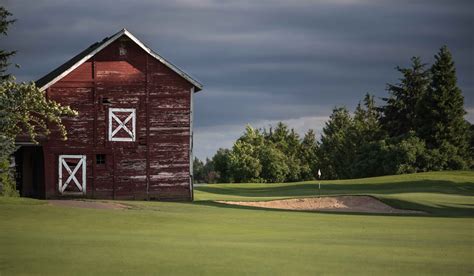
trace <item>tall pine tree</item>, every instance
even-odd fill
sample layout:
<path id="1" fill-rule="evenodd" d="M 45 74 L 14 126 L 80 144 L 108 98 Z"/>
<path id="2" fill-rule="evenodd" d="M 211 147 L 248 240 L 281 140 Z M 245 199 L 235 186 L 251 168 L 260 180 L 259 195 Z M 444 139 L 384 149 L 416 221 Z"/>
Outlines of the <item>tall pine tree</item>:
<path id="1" fill-rule="evenodd" d="M 16 53 L 16 51 L 7 51 L 3 49 L 0 49 L 0 80 L 4 80 L 9 79 L 10 75 L 6 73 L 7 68 L 10 63 L 9 63 L 8 59 Z M 9 26 L 15 22 L 15 20 L 9 19 L 8 19 L 12 14 L 7 10 L 3 7 L 0 7 L 0 35 L 5 35 L 6 37 Z"/>
<path id="2" fill-rule="evenodd" d="M 464 99 L 461 91 L 457 85 L 456 69 L 450 52 L 446 46 L 443 46 L 435 56 L 435 62 L 430 69 L 431 77 L 431 81 L 426 93 L 423 98 L 423 105 L 421 105 L 421 110 L 420 127 L 418 131 L 418 136 L 424 140 L 429 149 L 439 149 L 441 155 L 447 156 L 447 169 L 457 169 L 465 167 L 467 159 L 470 159 L 469 140 L 469 124 L 465 121 L 464 116 L 466 112 L 464 109 Z"/>
<path id="3" fill-rule="evenodd" d="M 381 116 L 379 108 L 376 107 L 374 96 L 367 93 L 363 100 L 363 104 L 359 103 L 354 113 L 354 123 L 352 131 L 350 133 L 351 139 L 356 144 L 355 153 L 356 151 L 355 160 L 351 165 L 351 177 L 362 177 L 375 176 L 384 174 L 383 162 L 386 154 L 386 144 L 384 140 L 385 133 L 382 131 L 379 120 Z"/>
<path id="4" fill-rule="evenodd" d="M 359 103 L 354 113 L 354 122 L 357 129 L 358 135 L 365 141 L 372 141 L 377 140 L 382 138 L 383 134 L 380 124 L 380 118 L 381 116 L 380 111 L 375 102 L 374 96 L 367 93 L 363 99 L 363 103 Z"/>
<path id="5" fill-rule="evenodd" d="M 415 131 L 419 125 L 419 106 L 422 98 L 426 92 L 429 82 L 429 73 L 425 69 L 425 64 L 422 63 L 420 57 L 413 57 L 411 67 L 407 68 L 395 67 L 404 76 L 400 79 L 400 83 L 395 85 L 389 83 L 387 89 L 390 95 L 389 98 L 382 99 L 387 103 L 381 110 L 383 114 L 381 121 L 384 130 L 386 130 L 390 137 L 394 137 L 402 135 L 406 135 L 411 131 Z"/>

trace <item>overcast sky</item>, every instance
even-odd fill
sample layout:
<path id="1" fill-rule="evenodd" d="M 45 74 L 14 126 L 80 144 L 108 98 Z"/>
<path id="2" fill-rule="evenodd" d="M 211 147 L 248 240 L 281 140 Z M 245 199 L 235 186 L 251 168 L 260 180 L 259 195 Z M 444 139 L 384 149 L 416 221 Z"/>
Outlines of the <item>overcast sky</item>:
<path id="1" fill-rule="evenodd" d="M 21 65 L 20 69 L 12 70 L 20 81 L 36 80 L 84 49 L 94 42 L 125 28 L 154 50 L 203 83 L 206 88 L 195 95 L 195 154 L 200 158 L 211 157 L 219 147 L 231 147 L 233 142 L 243 131 L 246 124 L 264 128 L 283 120 L 302 134 L 311 127 L 319 134 L 333 107 L 344 105 L 352 110 L 367 91 L 381 98 L 387 95 L 385 88 L 387 83 L 396 83 L 400 76 L 393 68 L 398 65 L 408 67 L 411 56 L 421 56 L 425 63 L 433 63 L 433 56 L 445 43 L 453 53 L 458 75 L 458 83 L 464 94 L 468 120 L 474 123 L 474 1 L 375 1 L 341 0 L 309 1 L 289 0 L 277 1 L 255 0 L 222 1 L 202 0 L 156 1 L 127 1 L 0 0 L 17 19 L 0 47 L 19 51 L 12 61 Z"/>

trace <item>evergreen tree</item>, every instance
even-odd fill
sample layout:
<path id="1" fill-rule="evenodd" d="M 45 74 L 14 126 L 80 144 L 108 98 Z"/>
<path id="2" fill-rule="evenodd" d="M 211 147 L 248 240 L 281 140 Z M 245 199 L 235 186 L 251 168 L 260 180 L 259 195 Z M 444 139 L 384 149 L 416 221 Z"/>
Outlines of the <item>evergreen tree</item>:
<path id="1" fill-rule="evenodd" d="M 353 128 L 353 120 L 350 115 L 348 110 L 344 107 L 334 109 L 328 121 L 323 129 L 323 131 L 318 149 L 318 153 L 320 161 L 320 166 L 326 179 L 330 179 L 351 178 L 351 166 L 355 157 L 355 144 L 350 137 L 350 133 Z"/>
<path id="2" fill-rule="evenodd" d="M 302 162 L 299 155 L 298 155 L 300 147 L 300 140 L 299 135 L 292 128 L 286 138 L 286 144 L 287 146 L 286 151 L 282 151 L 287 157 L 287 165 L 289 169 L 286 179 L 287 182 L 293 182 L 301 180 L 301 170 Z"/>
<path id="3" fill-rule="evenodd" d="M 274 144 L 278 149 L 286 154 L 288 151 L 288 137 L 290 132 L 287 125 L 282 122 L 278 122 L 276 127 L 274 129 L 272 128 L 271 127 L 269 133 L 266 134 L 266 140 Z"/>
<path id="4" fill-rule="evenodd" d="M 354 125 L 357 130 L 357 134 L 361 140 L 368 141 L 375 141 L 383 138 L 384 134 L 381 127 L 380 122 L 381 115 L 380 110 L 376 105 L 375 101 L 374 96 L 367 93 L 363 100 L 363 104 L 359 103 L 354 113 Z"/>
<path id="5" fill-rule="evenodd" d="M 9 79 L 10 75 L 6 73 L 7 68 L 9 65 L 8 59 L 16 53 L 16 51 L 7 51 L 3 49 L 0 49 L 0 80 L 4 80 Z M 9 26 L 15 22 L 15 20 L 8 19 L 8 18 L 13 15 L 7 10 L 3 7 L 0 7 L 0 35 L 7 35 L 7 33 Z"/>
<path id="6" fill-rule="evenodd" d="M 429 72 L 425 70 L 425 64 L 422 63 L 420 57 L 414 57 L 411 59 L 412 63 L 411 68 L 407 68 L 395 67 L 403 76 L 400 80 L 400 83 L 395 85 L 389 83 L 387 89 L 389 93 L 389 98 L 382 99 L 387 103 L 381 110 L 383 114 L 381 121 L 383 129 L 387 131 L 390 137 L 394 137 L 402 135 L 406 135 L 411 131 L 415 131 L 419 125 L 419 115 L 420 101 L 426 92 L 429 82 Z"/>
<path id="7" fill-rule="evenodd" d="M 387 149 L 384 141 L 384 133 L 381 128 L 380 121 L 381 114 L 379 108 L 376 107 L 374 96 L 367 93 L 363 100 L 363 104 L 359 103 L 354 113 L 354 126 L 349 135 L 355 144 L 355 159 L 351 167 L 351 177 L 364 177 L 375 176 L 384 174 L 384 170 L 382 164 Z"/>
<path id="8" fill-rule="evenodd" d="M 435 62 L 431 68 L 431 81 L 427 91 L 423 98 L 422 113 L 420 128 L 417 134 L 426 142 L 428 149 L 440 149 L 441 153 L 448 155 L 448 169 L 458 169 L 466 167 L 466 159 L 470 158 L 468 129 L 470 124 L 465 121 L 464 99 L 461 91 L 457 85 L 456 70 L 452 56 L 447 47 L 443 46 L 435 56 Z"/>
<path id="9" fill-rule="evenodd" d="M 316 178 L 318 168 L 317 147 L 317 141 L 315 133 L 311 128 L 305 135 L 301 143 L 299 156 L 300 156 L 302 162 L 301 169 L 301 180 L 311 180 Z"/>

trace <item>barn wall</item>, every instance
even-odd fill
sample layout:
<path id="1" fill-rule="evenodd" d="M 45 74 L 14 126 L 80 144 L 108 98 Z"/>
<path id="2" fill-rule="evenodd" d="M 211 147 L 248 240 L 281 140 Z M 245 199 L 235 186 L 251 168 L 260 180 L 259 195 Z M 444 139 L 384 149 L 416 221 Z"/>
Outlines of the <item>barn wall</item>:
<path id="1" fill-rule="evenodd" d="M 68 141 L 61 141 L 55 132 L 44 145 L 46 170 L 46 197 L 58 197 L 58 154 L 85 154 L 87 158 L 87 197 L 94 198 L 191 200 L 192 196 L 190 189 L 190 120 L 191 84 L 167 67 L 152 57 L 127 38 L 123 37 L 114 42 L 95 55 L 92 59 L 84 63 L 47 90 L 47 96 L 80 112 L 78 117 L 63 119 L 68 131 Z M 136 108 L 136 140 L 132 142 L 114 142 L 108 140 L 108 108 Z M 96 154 L 106 154 L 106 164 L 96 164 Z M 120 47 L 127 49 L 125 55 L 120 55 Z"/>

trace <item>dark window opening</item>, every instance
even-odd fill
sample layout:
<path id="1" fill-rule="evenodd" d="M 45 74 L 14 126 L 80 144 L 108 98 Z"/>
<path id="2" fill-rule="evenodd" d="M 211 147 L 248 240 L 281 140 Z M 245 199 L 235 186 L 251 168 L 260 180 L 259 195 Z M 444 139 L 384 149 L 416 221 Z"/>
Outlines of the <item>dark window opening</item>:
<path id="1" fill-rule="evenodd" d="M 121 45 L 119 48 L 119 55 L 122 57 L 127 55 L 127 50 L 124 45 Z"/>
<path id="2" fill-rule="evenodd" d="M 106 158 L 105 154 L 97 154 L 96 157 L 96 164 L 101 165 L 101 164 L 105 164 L 106 162 Z"/>

